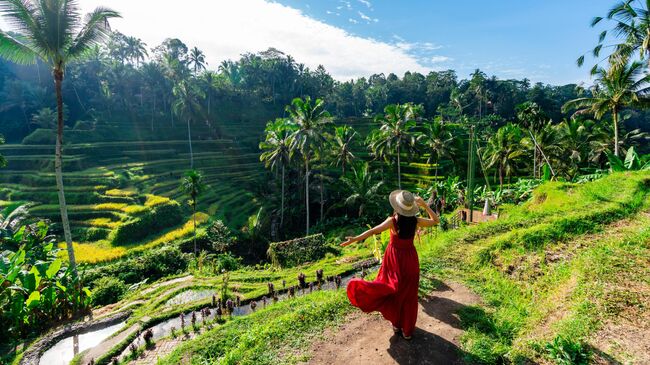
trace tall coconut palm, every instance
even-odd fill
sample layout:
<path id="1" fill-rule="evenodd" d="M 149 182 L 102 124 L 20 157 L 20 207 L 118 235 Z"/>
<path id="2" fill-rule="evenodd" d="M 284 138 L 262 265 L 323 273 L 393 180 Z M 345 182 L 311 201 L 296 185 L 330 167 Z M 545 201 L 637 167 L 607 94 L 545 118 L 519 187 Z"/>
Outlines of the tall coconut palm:
<path id="1" fill-rule="evenodd" d="M 364 163 L 352 167 L 352 173 L 342 177 L 341 180 L 343 182 L 347 196 L 344 201 L 345 206 L 356 208 L 359 218 L 373 204 L 378 201 L 378 195 L 384 183 L 379 179 L 375 175 L 370 169 L 368 163 Z"/>
<path id="2" fill-rule="evenodd" d="M 420 112 L 420 108 L 410 103 L 405 104 L 394 104 L 386 106 L 384 110 L 384 115 L 376 118 L 376 121 L 380 124 L 380 128 L 371 136 L 370 147 L 376 157 L 384 156 L 385 161 L 389 159 L 390 155 L 394 153 L 397 165 L 398 186 L 401 190 L 401 153 L 405 150 L 410 152 L 414 150 L 416 143 L 416 135 L 414 132 L 416 125 L 416 120 Z"/>
<path id="3" fill-rule="evenodd" d="M 300 153 L 303 159 L 305 168 L 305 193 L 306 215 L 306 233 L 309 234 L 310 219 L 309 200 L 309 186 L 310 162 L 319 148 L 325 140 L 323 130 L 327 124 L 331 123 L 331 115 L 324 108 L 324 101 L 320 99 L 316 99 L 313 103 L 309 96 L 303 98 L 296 98 L 292 101 L 291 105 L 286 107 L 286 110 L 297 129 L 291 136 L 291 154 Z"/>
<path id="4" fill-rule="evenodd" d="M 201 50 L 195 47 L 190 50 L 188 60 L 189 64 L 193 69 L 195 75 L 197 75 L 201 70 L 205 70 L 207 63 L 205 58 L 205 54 Z"/>
<path id="5" fill-rule="evenodd" d="M 598 44 L 592 51 L 593 57 L 599 57 L 603 48 L 612 49 L 612 52 L 608 58 L 610 63 L 617 63 L 626 62 L 637 51 L 640 58 L 643 60 L 650 55 L 650 1 L 646 0 L 624 0 L 616 3 L 609 11 L 605 17 L 595 17 L 591 23 L 593 28 L 605 20 L 609 21 L 613 23 L 613 29 L 600 32 Z M 582 66 L 585 60 L 585 54 L 577 60 L 578 65 Z M 612 35 L 613 45 L 605 45 L 606 41 Z M 650 57 L 647 62 L 650 64 Z"/>
<path id="6" fill-rule="evenodd" d="M 601 120 L 607 113 L 611 113 L 614 133 L 614 155 L 619 157 L 619 112 L 625 107 L 643 102 L 650 89 L 650 74 L 644 74 L 644 65 L 636 60 L 635 62 L 620 64 L 612 64 L 609 69 L 598 68 L 595 73 L 596 77 L 595 84 L 591 96 L 575 99 L 564 104 L 562 111 L 573 110 L 577 109 L 576 114 L 593 114 L 597 120 Z"/>
<path id="7" fill-rule="evenodd" d="M 6 165 L 6 160 L 1 154 L 0 156 L 0 168 L 5 167 Z M 5 143 L 4 138 L 0 133 L 0 145 L 4 144 Z"/>
<path id="8" fill-rule="evenodd" d="M 76 266 L 63 184 L 62 161 L 63 129 L 64 128 L 62 86 L 65 68 L 69 62 L 82 58 L 92 47 L 105 41 L 110 34 L 109 19 L 119 17 L 118 12 L 102 7 L 96 8 L 83 19 L 79 11 L 79 3 L 75 0 L 0 0 L 0 13 L 18 35 L 14 37 L 0 29 L 0 57 L 22 64 L 34 64 L 39 57 L 51 67 L 54 80 L 58 114 L 55 156 L 55 171 L 61 217 L 71 270 L 77 276 Z"/>
<path id="9" fill-rule="evenodd" d="M 201 92 L 186 81 L 182 81 L 173 88 L 173 93 L 176 99 L 173 104 L 173 111 L 179 118 L 183 118 L 187 121 L 188 138 L 190 157 L 190 168 L 193 169 L 194 165 L 192 143 L 191 126 L 191 122 L 196 120 L 199 116 L 201 111 L 199 100 L 201 97 Z"/>
<path id="10" fill-rule="evenodd" d="M 197 227 L 196 220 L 196 210 L 198 197 L 204 189 L 203 177 L 201 173 L 195 170 L 190 170 L 186 172 L 185 176 L 182 181 L 181 187 L 184 192 L 189 195 L 190 199 L 190 203 L 192 207 L 193 213 L 193 232 L 194 236 L 193 238 L 194 252 L 195 256 L 197 254 L 196 237 L 196 231 Z"/>
<path id="11" fill-rule="evenodd" d="M 334 132 L 332 142 L 332 151 L 333 163 L 337 166 L 341 165 L 342 169 L 342 175 L 345 175 L 346 170 L 346 166 L 352 163 L 356 157 L 351 150 L 352 145 L 357 133 L 352 127 L 345 125 L 347 126 L 336 126 Z"/>
<path id="12" fill-rule="evenodd" d="M 529 129 L 521 142 L 523 146 L 534 149 L 536 153 L 534 155 L 534 168 L 538 171 L 534 171 L 533 176 L 541 176 L 541 169 L 545 163 L 549 164 L 550 169 L 554 171 L 551 163 L 552 161 L 554 166 L 564 150 L 561 139 L 562 135 L 556 125 L 554 125 L 549 119 L 546 123 L 534 130 Z"/>
<path id="13" fill-rule="evenodd" d="M 434 120 L 424 124 L 423 131 L 417 136 L 417 141 L 427 149 L 429 153 L 427 164 L 435 163 L 435 177 L 437 181 L 440 158 L 447 157 L 451 158 L 454 141 L 452 133 L 442 121 Z"/>
<path id="14" fill-rule="evenodd" d="M 148 52 L 146 48 L 147 45 L 140 38 L 130 36 L 125 38 L 125 41 L 127 46 L 127 50 L 128 58 L 138 66 L 143 62 L 148 55 Z"/>
<path id="15" fill-rule="evenodd" d="M 202 86 L 205 90 L 205 94 L 207 98 L 207 118 L 209 122 L 211 118 L 211 109 L 212 99 L 217 81 L 218 75 L 213 71 L 206 71 L 201 75 L 200 79 Z"/>
<path id="16" fill-rule="evenodd" d="M 483 148 L 482 155 L 485 159 L 487 168 L 496 167 L 499 177 L 500 187 L 502 188 L 504 184 L 504 177 L 510 177 L 515 170 L 517 165 L 526 154 L 522 148 L 521 143 L 523 136 L 523 131 L 517 126 L 512 124 L 508 124 L 496 130 L 498 131 L 488 140 L 487 145 Z"/>
<path id="17" fill-rule="evenodd" d="M 285 170 L 291 161 L 291 136 L 296 128 L 288 119 L 277 119 L 276 121 L 268 123 L 265 130 L 265 140 L 259 144 L 259 148 L 263 151 L 260 157 L 260 161 L 264 162 L 265 166 L 273 170 L 281 169 L 281 210 L 280 225 L 283 226 L 285 194 Z"/>

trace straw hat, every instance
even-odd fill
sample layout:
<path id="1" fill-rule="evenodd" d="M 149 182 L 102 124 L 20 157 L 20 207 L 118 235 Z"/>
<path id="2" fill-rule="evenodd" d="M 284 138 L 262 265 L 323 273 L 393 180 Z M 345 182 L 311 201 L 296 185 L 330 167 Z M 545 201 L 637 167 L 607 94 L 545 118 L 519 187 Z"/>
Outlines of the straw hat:
<path id="1" fill-rule="evenodd" d="M 404 190 L 396 190 L 391 192 L 389 197 L 389 201 L 391 205 L 398 214 L 409 217 L 416 216 L 419 212 L 419 208 L 415 201 L 415 197 L 411 192 Z"/>

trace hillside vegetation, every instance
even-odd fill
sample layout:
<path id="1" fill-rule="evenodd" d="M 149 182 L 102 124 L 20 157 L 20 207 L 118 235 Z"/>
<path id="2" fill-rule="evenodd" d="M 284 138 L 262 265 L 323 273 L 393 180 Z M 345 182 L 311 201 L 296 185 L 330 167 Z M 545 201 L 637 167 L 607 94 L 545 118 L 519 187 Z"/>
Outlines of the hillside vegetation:
<path id="1" fill-rule="evenodd" d="M 465 334 L 461 340 L 463 355 L 469 363 L 535 362 L 582 363 L 580 359 L 642 363 L 647 360 L 648 343 L 636 337 L 639 331 L 648 331 L 650 288 L 648 268 L 650 261 L 650 173 L 613 174 L 601 180 L 585 184 L 547 183 L 536 189 L 531 199 L 523 205 L 506 208 L 498 221 L 469 226 L 452 231 L 428 233 L 417 246 L 422 268 L 421 295 L 425 296 L 443 280 L 455 280 L 466 284 L 482 297 L 483 305 L 463 308 L 458 314 Z M 311 335 L 321 332 L 323 327 L 339 323 L 351 309 L 341 291 L 320 293 L 316 300 L 300 299 L 219 326 L 180 346 L 162 364 L 174 364 L 181 360 L 193 363 L 213 362 L 224 363 L 262 363 L 295 362 L 310 357 L 302 351 L 308 349 Z"/>

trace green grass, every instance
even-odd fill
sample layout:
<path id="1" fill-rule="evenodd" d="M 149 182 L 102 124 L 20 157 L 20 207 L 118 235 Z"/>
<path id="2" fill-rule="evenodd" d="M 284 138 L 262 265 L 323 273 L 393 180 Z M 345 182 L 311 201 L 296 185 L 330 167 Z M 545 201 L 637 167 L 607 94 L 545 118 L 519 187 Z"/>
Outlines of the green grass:
<path id="1" fill-rule="evenodd" d="M 424 276 L 452 277 L 463 281 L 478 293 L 485 303 L 485 307 L 467 309 L 459 314 L 466 332 L 462 339 L 462 347 L 471 362 L 492 363 L 505 361 L 517 363 L 530 359 L 537 360 L 551 356 L 545 346 L 559 336 L 573 339 L 578 345 L 596 331 L 604 319 L 601 314 L 607 301 L 603 291 L 607 284 L 620 280 L 624 272 L 635 272 L 633 263 L 649 256 L 647 245 L 649 220 L 646 214 L 636 214 L 650 208 L 648 174 L 615 174 L 596 182 L 582 185 L 554 183 L 544 185 L 535 191 L 533 199 L 522 206 L 509 209 L 503 220 L 478 226 L 469 227 L 431 237 L 420 253 Z M 609 226 L 619 221 L 623 224 Z M 559 254 L 561 259 L 552 259 Z"/>
<path id="2" fill-rule="evenodd" d="M 161 364 L 177 364 L 181 363 L 192 364 L 217 363 L 224 364 L 264 364 L 295 363 L 306 360 L 301 351 L 309 346 L 309 338 L 342 320 L 351 309 L 343 290 L 332 292 L 316 292 L 310 295 L 284 301 L 260 310 L 246 317 L 236 318 L 201 335 L 194 340 L 182 344 L 170 355 L 159 362 Z"/>

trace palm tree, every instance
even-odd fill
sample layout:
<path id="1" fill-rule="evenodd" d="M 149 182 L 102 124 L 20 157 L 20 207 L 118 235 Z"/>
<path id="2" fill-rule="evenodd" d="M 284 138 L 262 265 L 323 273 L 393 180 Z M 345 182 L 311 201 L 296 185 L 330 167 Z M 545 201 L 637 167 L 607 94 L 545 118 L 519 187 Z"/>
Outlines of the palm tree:
<path id="1" fill-rule="evenodd" d="M 207 115 L 208 121 L 210 121 L 211 115 L 211 107 L 212 97 L 218 77 L 218 75 L 213 71 L 205 71 L 201 76 L 200 80 L 202 84 L 206 91 L 205 93 L 207 98 Z"/>
<path id="2" fill-rule="evenodd" d="M 61 216 L 71 270 L 77 276 L 76 264 L 69 223 L 63 183 L 62 162 L 63 128 L 64 124 L 63 111 L 62 85 L 66 63 L 82 58 L 92 47 L 105 41 L 110 34 L 109 19 L 119 17 L 119 13 L 103 7 L 97 7 L 82 20 L 77 0 L 0 0 L 0 12 L 13 27 L 19 36 L 14 37 L 0 30 L 0 56 L 14 62 L 25 64 L 34 64 L 39 57 L 51 67 L 54 79 L 57 104 L 57 133 L 55 153 L 55 172 Z"/>
<path id="3" fill-rule="evenodd" d="M 237 90 L 242 82 L 243 78 L 242 73 L 237 63 L 230 60 L 222 62 L 219 67 L 219 71 L 225 75 L 234 89 Z"/>
<path id="4" fill-rule="evenodd" d="M 379 192 L 384 183 L 380 180 L 378 181 L 375 175 L 370 169 L 368 163 L 364 163 L 353 167 L 351 176 L 343 176 L 341 179 L 347 191 L 347 196 L 344 201 L 345 205 L 356 208 L 358 213 L 358 217 L 361 217 L 368 207 L 378 201 Z"/>
<path id="5" fill-rule="evenodd" d="M 483 148 L 482 155 L 486 160 L 486 168 L 496 167 L 499 174 L 500 187 L 502 188 L 504 183 L 504 175 L 509 178 L 516 169 L 517 164 L 525 154 L 522 148 L 521 143 L 523 136 L 522 130 L 517 126 L 510 123 L 498 129 L 496 133 L 488 140 L 487 145 Z"/>
<path id="6" fill-rule="evenodd" d="M 592 96 L 575 99 L 568 102 L 562 107 L 562 111 L 577 109 L 576 114 L 592 114 L 599 121 L 607 113 L 611 112 L 614 132 L 614 155 L 619 157 L 619 113 L 624 107 L 640 103 L 650 90 L 650 75 L 644 73 L 644 67 L 642 63 L 636 61 L 631 63 L 617 64 L 612 64 L 609 69 L 597 68 L 595 85 L 592 91 Z"/>
<path id="7" fill-rule="evenodd" d="M 634 52 L 638 52 L 640 59 L 645 60 L 646 56 L 650 56 L 650 1 L 644 0 L 624 0 L 618 2 L 615 6 L 611 8 L 605 17 L 595 17 L 591 23 L 592 28 L 596 26 L 606 19 L 614 23 L 614 28 L 610 31 L 606 30 L 600 33 L 598 44 L 592 51 L 594 57 L 599 57 L 601 52 L 604 47 L 614 49 L 608 58 L 610 63 L 618 64 L 623 63 L 630 59 Z M 614 35 L 615 43 L 611 45 L 605 45 L 605 41 L 612 32 Z M 584 65 L 585 55 L 579 57 L 577 62 L 579 66 Z M 596 64 L 594 70 L 598 69 Z"/>
<path id="8" fill-rule="evenodd" d="M 7 163 L 5 158 L 1 155 L 0 156 L 0 168 L 5 167 Z M 0 133 L 0 145 L 4 144 L 5 143 L 4 138 Z"/>
<path id="9" fill-rule="evenodd" d="M 190 50 L 188 62 L 192 66 L 195 76 L 199 71 L 207 69 L 206 68 L 207 63 L 205 59 L 205 54 L 201 50 L 195 47 Z"/>
<path id="10" fill-rule="evenodd" d="M 196 236 L 196 230 L 197 226 L 196 221 L 196 209 L 198 196 L 200 195 L 204 188 L 203 177 L 201 173 L 193 169 L 186 172 L 185 176 L 182 180 L 181 187 L 184 192 L 189 195 L 190 199 L 190 203 L 192 207 L 193 211 L 193 220 L 194 236 L 193 240 L 194 246 L 194 254 L 197 255 Z"/>
<path id="11" fill-rule="evenodd" d="M 259 148 L 264 152 L 260 155 L 260 161 L 264 162 L 265 166 L 274 170 L 280 168 L 282 177 L 281 200 L 281 212 L 280 225 L 283 226 L 285 193 L 285 168 L 290 164 L 291 158 L 291 136 L 296 128 L 289 120 L 283 119 L 278 119 L 274 122 L 269 122 L 266 127 L 265 132 L 265 140 L 259 144 Z"/>
<path id="12" fill-rule="evenodd" d="M 305 175 L 306 233 L 309 234 L 309 187 L 310 161 L 313 157 L 316 150 L 322 145 L 325 140 L 323 130 L 327 124 L 331 123 L 331 115 L 324 108 L 324 101 L 320 99 L 316 99 L 312 104 L 311 98 L 308 96 L 303 99 L 299 98 L 295 98 L 290 106 L 286 106 L 286 111 L 297 128 L 291 137 L 291 156 L 299 152 L 304 161 L 305 169 Z"/>
<path id="13" fill-rule="evenodd" d="M 454 141 L 453 136 L 451 132 L 442 121 L 434 120 L 423 125 L 423 132 L 418 135 L 417 139 L 419 143 L 425 146 L 429 152 L 429 156 L 427 160 L 427 164 L 435 163 L 435 177 L 437 181 L 440 158 L 446 157 L 452 158 L 452 152 Z"/>
<path id="14" fill-rule="evenodd" d="M 539 171 L 544 165 L 544 161 L 549 165 L 550 169 L 554 172 L 550 163 L 552 161 L 557 161 L 557 157 L 559 157 L 564 149 L 562 145 L 562 136 L 557 126 L 555 126 L 549 119 L 544 125 L 540 126 L 533 130 L 531 129 L 528 130 L 528 135 L 521 140 L 522 145 L 535 150 L 534 159 L 534 172 L 533 176 L 541 176 L 541 171 Z"/>
<path id="15" fill-rule="evenodd" d="M 134 37 L 130 36 L 125 38 L 125 40 L 127 47 L 127 53 L 130 60 L 135 62 L 135 64 L 139 66 L 142 61 L 143 63 L 145 59 L 148 55 L 148 52 L 146 48 L 146 44 L 141 39 Z"/>
<path id="16" fill-rule="evenodd" d="M 387 162 L 391 153 L 395 153 L 397 165 L 398 186 L 401 190 L 401 152 L 405 149 L 408 151 L 413 151 L 416 144 L 416 134 L 413 133 L 416 126 L 416 122 L 420 109 L 410 103 L 405 104 L 392 104 L 385 107 L 383 116 L 376 117 L 376 121 L 380 124 L 380 128 L 371 135 L 370 147 L 377 159 L 382 155 Z"/>
<path id="17" fill-rule="evenodd" d="M 173 104 L 174 113 L 180 118 L 185 118 L 187 122 L 188 136 L 190 159 L 190 168 L 193 169 L 194 165 L 192 145 L 191 126 L 191 121 L 193 121 L 199 116 L 201 108 L 198 101 L 201 96 L 200 91 L 187 82 L 186 81 L 182 81 L 173 88 L 173 93 L 176 98 Z"/>
<path id="18" fill-rule="evenodd" d="M 334 132 L 332 143 L 333 162 L 337 166 L 341 165 L 342 169 L 342 175 L 345 175 L 346 170 L 346 166 L 352 163 L 356 157 L 351 150 L 352 144 L 357 133 L 351 126 L 336 126 Z"/>

